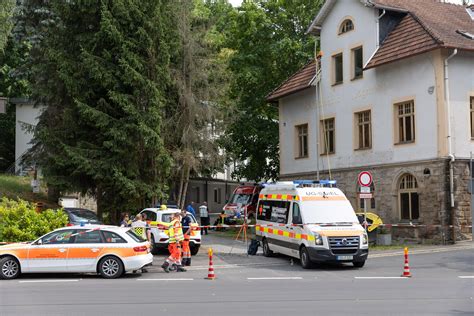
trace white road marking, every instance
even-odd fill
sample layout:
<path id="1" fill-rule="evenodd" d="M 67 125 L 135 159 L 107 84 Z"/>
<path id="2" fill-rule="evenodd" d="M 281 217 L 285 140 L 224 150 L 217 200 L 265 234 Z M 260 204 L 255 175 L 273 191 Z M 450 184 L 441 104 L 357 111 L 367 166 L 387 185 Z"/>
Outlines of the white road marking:
<path id="1" fill-rule="evenodd" d="M 356 279 L 409 279 L 406 277 L 379 277 L 373 276 L 375 277 L 353 277 Z"/>
<path id="2" fill-rule="evenodd" d="M 473 247 L 472 245 L 468 245 L 466 246 L 451 247 L 447 247 L 432 249 L 417 249 L 415 248 L 409 249 L 409 255 L 423 254 L 436 253 L 454 251 L 459 250 L 472 249 Z M 404 251 L 402 250 L 400 251 L 399 251 L 384 253 L 369 254 L 368 259 L 372 258 L 389 257 L 395 256 L 404 255 Z M 370 248 L 369 251 L 370 253 Z"/>
<path id="3" fill-rule="evenodd" d="M 195 279 L 192 278 L 184 278 L 180 279 L 138 279 L 135 281 L 191 281 Z"/>
<path id="4" fill-rule="evenodd" d="M 76 282 L 80 281 L 76 279 L 74 280 L 31 280 L 19 281 L 19 283 L 50 283 L 67 282 Z"/>
<path id="5" fill-rule="evenodd" d="M 303 278 L 301 277 L 261 277 L 257 278 L 246 278 L 249 280 L 300 280 Z"/>
<path id="6" fill-rule="evenodd" d="M 458 278 L 465 279 L 474 279 L 474 276 L 458 276 Z"/>
<path id="7" fill-rule="evenodd" d="M 238 264 L 218 265 L 214 265 L 212 266 L 216 269 L 222 269 L 237 268 L 255 266 L 275 266 L 288 265 L 288 263 L 249 263 L 247 264 Z M 208 270 L 209 266 L 205 266 L 195 266 L 187 268 L 186 269 L 191 271 L 196 270 Z"/>

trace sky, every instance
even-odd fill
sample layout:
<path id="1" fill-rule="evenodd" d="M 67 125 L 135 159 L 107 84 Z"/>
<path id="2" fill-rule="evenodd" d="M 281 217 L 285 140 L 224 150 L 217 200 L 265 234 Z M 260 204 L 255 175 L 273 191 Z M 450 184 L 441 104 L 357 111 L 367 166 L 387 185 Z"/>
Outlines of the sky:
<path id="1" fill-rule="evenodd" d="M 242 2 L 242 0 L 229 0 L 230 3 L 235 7 L 239 6 Z"/>

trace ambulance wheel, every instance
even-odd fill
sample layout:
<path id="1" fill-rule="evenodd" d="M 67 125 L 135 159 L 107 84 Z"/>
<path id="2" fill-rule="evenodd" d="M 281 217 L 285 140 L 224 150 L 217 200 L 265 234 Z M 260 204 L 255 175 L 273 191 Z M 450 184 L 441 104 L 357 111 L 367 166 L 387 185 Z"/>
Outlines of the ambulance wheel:
<path id="1" fill-rule="evenodd" d="M 107 256 L 100 260 L 98 267 L 98 271 L 101 275 L 103 277 L 108 279 L 112 279 L 120 277 L 123 273 L 124 269 L 123 264 L 120 259 L 114 256 Z"/>
<path id="2" fill-rule="evenodd" d="M 20 266 L 19 262 L 13 257 L 11 256 L 7 256 L 0 259 L 0 279 L 13 279 L 17 278 L 20 274 Z"/>
<path id="3" fill-rule="evenodd" d="M 302 268 L 307 269 L 311 268 L 313 265 L 310 259 L 308 250 L 307 249 L 305 246 L 301 246 L 300 251 L 300 259 Z"/>
<path id="4" fill-rule="evenodd" d="M 365 264 L 365 260 L 363 261 L 357 261 L 353 262 L 353 266 L 357 268 L 362 268 Z"/>
<path id="5" fill-rule="evenodd" d="M 269 245 L 265 237 L 262 242 L 263 254 L 265 257 L 269 257 L 273 256 L 273 251 L 270 250 Z"/>

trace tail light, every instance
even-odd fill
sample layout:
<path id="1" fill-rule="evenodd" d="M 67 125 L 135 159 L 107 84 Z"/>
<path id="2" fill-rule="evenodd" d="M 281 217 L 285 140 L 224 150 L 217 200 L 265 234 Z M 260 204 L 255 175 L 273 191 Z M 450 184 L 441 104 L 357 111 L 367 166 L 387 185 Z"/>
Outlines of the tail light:
<path id="1" fill-rule="evenodd" d="M 68 227 L 73 226 L 75 225 L 71 223 L 67 223 L 67 225 Z"/>
<path id="2" fill-rule="evenodd" d="M 133 248 L 134 251 L 137 252 L 145 252 L 147 251 L 147 247 L 146 245 L 144 246 L 138 246 Z"/>

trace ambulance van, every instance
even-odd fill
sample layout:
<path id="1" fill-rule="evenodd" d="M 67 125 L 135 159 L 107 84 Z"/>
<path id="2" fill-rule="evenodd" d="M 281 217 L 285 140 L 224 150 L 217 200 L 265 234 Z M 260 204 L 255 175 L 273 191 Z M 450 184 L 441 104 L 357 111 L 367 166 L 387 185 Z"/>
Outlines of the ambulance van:
<path id="1" fill-rule="evenodd" d="M 336 182 L 329 180 L 316 181 L 312 180 L 300 180 L 289 182 L 280 182 L 266 185 L 260 193 L 257 211 L 256 236 L 262 245 L 264 256 L 270 256 L 274 253 L 279 253 L 300 259 L 302 267 L 306 269 L 312 267 L 314 263 L 339 263 L 348 262 L 359 268 L 363 267 L 368 256 L 368 236 L 360 224 L 353 208 L 343 192 L 335 186 Z"/>

